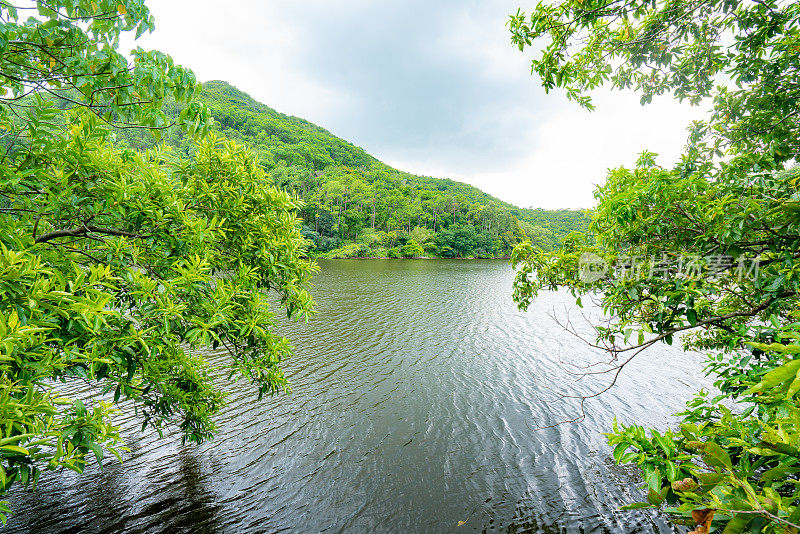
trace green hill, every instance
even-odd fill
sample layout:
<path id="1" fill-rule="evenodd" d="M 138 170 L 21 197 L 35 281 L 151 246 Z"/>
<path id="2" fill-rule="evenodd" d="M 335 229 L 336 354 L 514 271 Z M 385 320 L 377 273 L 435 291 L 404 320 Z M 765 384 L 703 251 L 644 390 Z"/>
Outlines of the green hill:
<path id="1" fill-rule="evenodd" d="M 295 193 L 304 200 L 305 206 L 300 214 L 304 221 L 306 237 L 313 243 L 312 254 L 337 256 L 394 256 L 403 254 L 403 247 L 412 240 L 418 243 L 428 255 L 496 257 L 508 255 L 515 244 L 527 239 L 545 249 L 553 249 L 568 232 L 586 229 L 589 220 L 583 212 L 522 209 L 504 202 L 470 185 L 453 180 L 414 175 L 394 169 L 380 162 L 362 149 L 303 119 L 283 114 L 259 102 L 224 81 L 206 82 L 199 98 L 211 108 L 215 121 L 214 132 L 250 145 L 276 184 Z M 124 130 L 117 133 L 118 139 L 136 149 L 153 147 L 156 141 L 148 131 Z M 192 142 L 176 130 L 166 134 L 162 140 L 187 155 L 191 152 Z M 173 104 L 166 107 L 167 114 L 176 116 L 180 110 Z"/>

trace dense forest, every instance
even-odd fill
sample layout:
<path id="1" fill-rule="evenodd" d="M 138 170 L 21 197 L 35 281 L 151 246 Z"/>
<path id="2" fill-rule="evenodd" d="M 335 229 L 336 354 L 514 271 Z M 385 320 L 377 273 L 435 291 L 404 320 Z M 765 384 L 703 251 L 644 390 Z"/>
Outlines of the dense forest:
<path id="1" fill-rule="evenodd" d="M 198 100 L 210 106 L 214 119 L 213 130 L 227 138 L 240 141 L 250 146 L 276 185 L 297 195 L 305 203 L 300 213 L 304 223 L 304 234 L 311 243 L 312 254 L 333 257 L 415 256 L 470 257 L 507 257 L 515 245 L 527 240 L 546 251 L 555 249 L 565 236 L 574 231 L 585 231 L 589 219 L 582 211 L 522 209 L 499 200 L 470 185 L 452 180 L 419 176 L 399 171 L 380 162 L 363 150 L 300 118 L 284 115 L 257 101 L 225 82 L 206 82 Z M 141 130 L 121 130 L 117 134 L 119 140 L 138 150 L 151 149 L 158 141 L 150 132 Z M 161 141 L 188 155 L 194 148 L 191 139 L 178 129 L 166 131 Z M 168 116 L 176 117 L 181 109 L 169 101 L 164 108 Z"/>

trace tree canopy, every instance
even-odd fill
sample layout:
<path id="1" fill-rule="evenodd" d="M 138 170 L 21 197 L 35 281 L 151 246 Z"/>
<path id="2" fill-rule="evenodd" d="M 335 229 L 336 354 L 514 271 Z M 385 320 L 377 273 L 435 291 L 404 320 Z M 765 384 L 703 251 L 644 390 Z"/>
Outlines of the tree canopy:
<path id="1" fill-rule="evenodd" d="M 514 299 L 525 309 L 540 290 L 565 286 L 578 298 L 595 298 L 611 320 L 596 327 L 597 337 L 590 342 L 608 351 L 606 366 L 591 372 L 610 377 L 605 387 L 585 394 L 591 398 L 611 386 L 629 361 L 654 344 L 678 342 L 707 354 L 706 372 L 715 379 L 718 395 L 702 391 L 688 403 L 677 428 L 659 431 L 634 424 L 615 424 L 609 439 L 617 463 L 635 462 L 642 471 L 649 500 L 630 507 L 661 506 L 679 522 L 695 526 L 694 532 L 794 532 L 800 523 L 798 476 L 800 472 L 800 343 L 798 307 L 800 200 L 798 169 L 792 168 L 798 156 L 800 5 L 773 1 L 649 2 L 572 0 L 550 4 L 540 3 L 529 15 L 519 12 L 509 19 L 512 41 L 521 48 L 540 46 L 531 66 L 546 89 L 559 88 L 583 106 L 592 107 L 590 91 L 604 84 L 640 92 L 643 105 L 655 95 L 668 92 L 695 103 L 711 98 L 712 110 L 707 120 L 692 124 L 685 153 L 673 168 L 660 168 L 655 154 L 643 153 L 634 169 L 614 168 L 596 192 L 597 203 L 587 234 L 569 238 L 558 252 L 545 253 L 525 244 L 516 248 L 512 260 L 518 268 Z"/>
<path id="2" fill-rule="evenodd" d="M 800 96 L 800 54 L 798 48 L 800 6 L 797 2 L 717 0 L 698 2 L 690 0 L 673 1 L 575 0 L 551 4 L 539 3 L 529 17 L 520 10 L 508 20 L 513 42 L 523 51 L 539 38 L 546 44 L 532 61 L 532 72 L 539 76 L 546 91 L 559 87 L 582 106 L 593 108 L 590 91 L 605 84 L 617 89 L 632 89 L 640 93 L 642 103 L 649 103 L 656 94 L 672 93 L 679 99 L 698 103 L 706 97 L 713 97 L 712 132 L 705 132 L 726 147 L 759 158 L 762 165 L 779 165 L 793 159 L 800 149 L 800 115 L 797 103 Z"/>
<path id="3" fill-rule="evenodd" d="M 49 94 L 68 101 L 73 105 L 91 110 L 100 120 L 120 126 L 144 126 L 154 129 L 168 128 L 167 118 L 162 109 L 163 98 L 168 95 L 187 105 L 179 121 L 191 132 L 206 125 L 208 118 L 207 109 L 199 103 L 190 102 L 199 88 L 191 70 L 177 65 L 164 53 L 137 48 L 131 52 L 133 63 L 117 49 L 122 32 L 135 32 L 136 37 L 155 28 L 154 20 L 143 0 L 52 0 L 20 5 L 5 0 L 0 3 L 0 92 L 2 103 L 0 113 L 17 115 L 29 105 L 22 100 L 28 94 Z"/>
<path id="4" fill-rule="evenodd" d="M 118 455 L 122 445 L 112 417 L 116 405 L 126 401 L 134 406 L 144 428 L 176 424 L 186 440 L 196 443 L 214 436 L 213 417 L 224 404 L 224 393 L 214 381 L 217 374 L 194 349 L 222 346 L 230 352 L 227 375 L 251 383 L 260 396 L 288 389 L 280 364 L 291 352 L 289 341 L 273 332 L 275 306 L 290 317 L 306 317 L 314 307 L 307 288 L 315 266 L 307 260 L 301 224 L 296 214 L 301 202 L 274 186 L 250 150 L 236 142 L 212 135 L 194 140 L 191 159 L 165 147 L 143 152 L 115 146 L 111 125 L 124 128 L 144 126 L 157 132 L 176 122 L 188 133 L 203 133 L 210 121 L 207 107 L 191 100 L 198 90 L 194 75 L 160 52 L 134 51 L 132 65 L 117 49 L 121 32 L 153 30 L 153 19 L 141 0 L 55 0 L 22 6 L 0 1 L 0 196 L 0 495 L 16 483 L 35 483 L 42 469 L 82 470 L 91 457 L 100 463 L 108 451 Z M 64 398 L 60 386 L 76 381 L 92 384 L 98 394 L 89 399 Z M 178 117 L 169 120 L 162 107 L 166 96 L 185 104 Z"/>

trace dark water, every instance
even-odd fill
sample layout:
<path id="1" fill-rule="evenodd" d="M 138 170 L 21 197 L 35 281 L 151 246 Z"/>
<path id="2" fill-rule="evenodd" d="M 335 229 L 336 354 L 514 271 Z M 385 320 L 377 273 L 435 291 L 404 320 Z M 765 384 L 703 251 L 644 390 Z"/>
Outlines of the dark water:
<path id="1" fill-rule="evenodd" d="M 93 466 L 82 475 L 45 473 L 36 492 L 17 490 L 10 497 L 17 512 L 6 530 L 12 532 L 567 532 L 667 532 L 672 531 L 649 511 L 619 512 L 618 506 L 642 498 L 631 470 L 614 466 L 601 432 L 607 431 L 615 413 L 621 421 L 640 421 L 665 426 L 699 385 L 697 357 L 667 346 L 643 355 L 625 370 L 617 387 L 587 405 L 585 422 L 537 429 L 578 415 L 576 404 L 559 398 L 558 392 L 587 391 L 593 384 L 570 375 L 567 361 L 591 361 L 596 355 L 578 339 L 556 325 L 548 312 L 564 315 L 571 302 L 565 294 L 545 294 L 528 313 L 518 313 L 510 299 L 512 270 L 502 261 L 324 261 L 314 289 L 319 313 L 310 323 L 284 326 L 296 346 L 296 357 L 285 366 L 294 390 L 292 395 L 258 402 L 244 386 L 232 389 L 227 409 L 219 419 L 219 438 L 201 446 L 181 445 L 178 437 L 138 433 L 136 421 L 122 420 L 130 452 L 122 465 L 111 462 L 101 471 Z M 209 360 L 224 363 L 225 353 L 209 353 Z"/>

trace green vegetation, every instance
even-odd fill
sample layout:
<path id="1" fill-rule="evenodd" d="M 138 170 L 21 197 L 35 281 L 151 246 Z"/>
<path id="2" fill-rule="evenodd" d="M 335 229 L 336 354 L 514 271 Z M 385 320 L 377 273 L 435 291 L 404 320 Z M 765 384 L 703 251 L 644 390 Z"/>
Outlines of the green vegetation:
<path id="1" fill-rule="evenodd" d="M 325 130 L 299 118 L 283 115 L 223 82 L 212 81 L 205 84 L 197 100 L 210 107 L 215 121 L 212 129 L 222 135 L 249 145 L 276 185 L 298 196 L 304 204 L 300 212 L 312 255 L 331 257 L 400 257 L 399 249 L 412 239 L 425 248 L 425 256 L 460 257 L 506 257 L 516 244 L 529 239 L 546 250 L 552 250 L 572 231 L 585 230 L 588 220 L 583 212 L 566 210 L 556 211 L 522 209 L 503 202 L 469 185 L 452 180 L 418 176 L 398 171 L 379 162 L 362 150 L 334 136 Z M 146 132 L 127 130 L 116 135 L 129 146 L 139 150 L 152 148 L 157 142 Z M 187 156 L 192 152 L 191 140 L 178 130 L 164 135 L 163 141 Z M 166 114 L 178 118 L 183 107 L 170 102 L 165 105 Z"/>
<path id="2" fill-rule="evenodd" d="M 597 343 L 611 355 L 606 372 L 614 379 L 632 358 L 654 344 L 678 342 L 708 354 L 707 373 L 715 379 L 718 395 L 702 391 L 688 405 L 677 428 L 659 431 L 634 424 L 614 425 L 609 440 L 617 463 L 637 463 L 646 483 L 648 501 L 630 507 L 661 507 L 677 521 L 696 527 L 694 533 L 795 532 L 800 528 L 800 358 L 800 215 L 800 172 L 790 167 L 797 161 L 800 135 L 800 5 L 794 2 L 760 1 L 661 2 L 565 1 L 551 5 L 539 4 L 529 16 L 519 12 L 509 21 L 513 41 L 522 49 L 544 39 L 532 66 L 547 89 L 558 87 L 584 107 L 593 106 L 587 91 L 609 82 L 615 88 L 635 88 L 644 104 L 665 91 L 695 102 L 711 97 L 714 106 L 708 121 L 692 124 L 687 149 L 674 169 L 658 167 L 654 154 L 644 153 L 634 169 L 614 169 L 596 193 L 598 203 L 587 235 L 571 237 L 558 252 L 546 253 L 524 244 L 515 249 L 513 259 L 519 270 L 515 285 L 515 300 L 524 309 L 540 290 L 566 285 L 577 298 L 589 294 L 598 296 L 612 323 L 597 328 Z M 586 268 L 587 263 L 612 266 L 609 274 Z M 644 269 L 631 268 L 636 257 Z M 727 86 L 714 86 L 720 80 L 731 80 Z"/>
<path id="3" fill-rule="evenodd" d="M 421 256 L 425 254 L 425 250 L 413 239 L 409 239 L 406 243 L 401 249 L 401 253 L 403 257 L 408 258 L 412 258 Z"/>
<path id="4" fill-rule="evenodd" d="M 314 267 L 307 259 L 296 199 L 271 184 L 251 152 L 238 143 L 211 135 L 197 141 L 181 137 L 192 148 L 190 159 L 164 149 L 142 152 L 115 146 L 108 126 L 147 126 L 173 136 L 166 126 L 180 122 L 185 136 L 207 130 L 208 107 L 190 100 L 197 91 L 193 74 L 159 52 L 135 51 L 132 66 L 115 49 L 121 32 L 152 30 L 153 21 L 141 0 L 52 0 L 18 10 L 7 2 L 0 2 L 0 285 L 0 495 L 14 484 L 35 484 L 42 469 L 82 471 L 92 456 L 100 464 L 108 451 L 118 456 L 121 440 L 110 418 L 115 405 L 128 400 L 142 421 L 142 429 L 176 423 L 187 441 L 199 442 L 214 435 L 213 418 L 225 401 L 213 378 L 216 372 L 192 349 L 225 346 L 231 353 L 226 375 L 252 383 L 259 396 L 287 388 L 279 363 L 291 352 L 287 340 L 273 333 L 268 290 L 279 296 L 281 313 L 303 317 L 313 310 L 307 287 Z M 61 386 L 77 382 L 91 384 L 97 394 L 90 403 L 63 397 Z M 166 95 L 183 106 L 181 112 L 168 116 L 162 104 Z M 58 94 L 58 108 L 41 96 Z M 8 503 L 2 502 L 0 516 L 5 523 Z"/>

